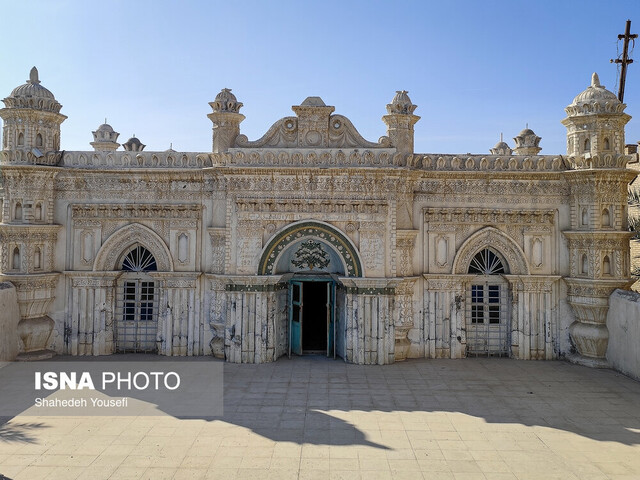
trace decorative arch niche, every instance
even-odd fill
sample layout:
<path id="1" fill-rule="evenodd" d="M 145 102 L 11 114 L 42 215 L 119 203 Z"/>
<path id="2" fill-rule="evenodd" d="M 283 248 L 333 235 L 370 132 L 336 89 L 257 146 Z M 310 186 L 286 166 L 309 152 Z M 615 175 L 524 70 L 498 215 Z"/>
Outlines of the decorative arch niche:
<path id="1" fill-rule="evenodd" d="M 103 244 L 97 254 L 94 262 L 93 271 L 111 271 L 120 270 L 122 258 L 136 245 L 142 246 L 152 254 L 156 262 L 157 267 L 157 271 L 173 271 L 173 263 L 171 255 L 164 241 L 151 229 L 138 223 L 125 226 L 113 233 Z"/>
<path id="2" fill-rule="evenodd" d="M 291 256 L 293 248 L 297 251 L 305 240 L 313 240 L 321 245 L 323 250 L 332 261 L 341 261 L 343 269 L 340 273 L 351 277 L 363 277 L 362 262 L 355 246 L 347 237 L 334 227 L 323 222 L 311 221 L 304 221 L 291 224 L 285 227 L 271 239 L 263 250 L 258 267 L 258 275 L 272 275 L 282 268 L 281 259 Z"/>
<path id="3" fill-rule="evenodd" d="M 473 258 L 481 251 L 490 248 L 503 261 L 504 268 L 508 273 L 518 275 L 528 275 L 530 272 L 529 266 L 523 251 L 512 239 L 502 232 L 493 227 L 485 227 L 468 238 L 459 249 L 454 260 L 452 271 L 455 274 L 466 274 Z"/>

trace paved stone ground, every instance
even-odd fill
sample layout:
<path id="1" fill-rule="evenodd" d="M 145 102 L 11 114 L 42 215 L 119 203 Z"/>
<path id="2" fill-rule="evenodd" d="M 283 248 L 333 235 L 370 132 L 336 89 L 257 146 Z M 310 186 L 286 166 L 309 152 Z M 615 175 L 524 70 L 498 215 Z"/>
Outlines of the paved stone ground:
<path id="1" fill-rule="evenodd" d="M 470 479 L 640 479 L 640 384 L 611 370 L 594 370 L 562 362 L 526 362 L 507 359 L 415 360 L 388 366 L 358 366 L 319 357 L 304 357 L 263 365 L 225 365 L 225 416 L 217 419 L 181 419 L 170 417 L 15 417 L 0 425 L 0 473 L 14 480 L 61 479 L 280 479 Z"/>

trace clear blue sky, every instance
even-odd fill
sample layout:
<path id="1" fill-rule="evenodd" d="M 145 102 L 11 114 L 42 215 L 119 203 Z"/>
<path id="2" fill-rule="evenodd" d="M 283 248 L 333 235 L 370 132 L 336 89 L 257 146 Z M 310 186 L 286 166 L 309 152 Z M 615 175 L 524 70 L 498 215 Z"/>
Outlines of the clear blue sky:
<path id="1" fill-rule="evenodd" d="M 542 139 L 542 154 L 565 154 L 564 106 L 589 85 L 591 73 L 597 71 L 604 86 L 617 93 L 616 66 L 608 62 L 617 56 L 617 35 L 623 33 L 626 19 L 632 19 L 632 33 L 640 33 L 640 0 L 631 0 L 337 1 L 149 1 L 0 0 L 2 24 L 0 98 L 5 98 L 13 88 L 25 82 L 32 65 L 38 67 L 42 84 L 53 92 L 68 118 L 62 125 L 62 149 L 90 150 L 91 132 L 107 118 L 124 143 L 134 132 L 150 150 L 166 150 L 171 142 L 178 151 L 211 151 L 210 103 L 223 86 L 234 89 L 247 117 L 240 128 L 251 140 L 260 137 L 278 118 L 293 114 L 289 107 L 300 104 L 307 96 L 318 95 L 338 113 L 348 116 L 366 139 L 375 140 L 386 132 L 381 117 L 396 90 L 407 89 L 422 118 L 416 126 L 416 151 L 424 153 L 487 153 L 504 131 L 505 140 L 513 147 L 513 138 L 527 123 Z M 640 141 L 640 41 L 629 70 L 625 96 L 626 112 L 635 117 L 627 126 L 627 144 Z"/>

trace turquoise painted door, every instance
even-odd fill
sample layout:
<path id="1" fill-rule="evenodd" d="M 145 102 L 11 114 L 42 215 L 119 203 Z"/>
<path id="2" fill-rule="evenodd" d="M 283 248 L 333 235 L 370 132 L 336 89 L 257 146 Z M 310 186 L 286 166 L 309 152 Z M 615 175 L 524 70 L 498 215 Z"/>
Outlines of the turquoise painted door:
<path id="1" fill-rule="evenodd" d="M 289 358 L 293 352 L 298 355 L 302 355 L 302 329 L 303 307 L 303 282 L 293 281 L 290 284 L 290 293 L 291 305 L 289 310 L 290 320 Z"/>
<path id="2" fill-rule="evenodd" d="M 332 357 L 335 359 L 336 355 L 335 342 L 335 292 L 335 282 L 327 282 L 327 301 L 326 305 L 327 325 L 327 357 Z"/>

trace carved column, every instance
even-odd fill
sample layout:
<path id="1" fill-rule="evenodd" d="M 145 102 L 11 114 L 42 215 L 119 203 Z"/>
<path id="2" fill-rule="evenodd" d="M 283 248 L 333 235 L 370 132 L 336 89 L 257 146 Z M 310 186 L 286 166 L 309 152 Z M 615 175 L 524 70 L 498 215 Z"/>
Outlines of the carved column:
<path id="1" fill-rule="evenodd" d="M 227 296 L 225 290 L 226 281 L 224 277 L 216 276 L 208 276 L 209 290 L 208 298 L 205 300 L 209 302 L 209 320 L 208 324 L 211 330 L 211 339 L 209 343 L 210 349 L 214 357 L 224 359 L 224 348 L 226 321 L 226 310 Z"/>
<path id="2" fill-rule="evenodd" d="M 225 269 L 225 263 L 227 251 L 227 247 L 226 243 L 227 237 L 227 228 L 208 228 L 207 230 L 209 234 L 211 243 L 211 249 L 210 272 L 216 274 L 224 273 Z"/>
<path id="3" fill-rule="evenodd" d="M 411 343 L 408 338 L 408 331 L 414 327 L 414 315 L 413 302 L 414 286 L 417 279 L 405 279 L 398 284 L 395 289 L 396 297 L 396 308 L 397 314 L 395 324 L 395 362 L 406 360 Z"/>
<path id="4" fill-rule="evenodd" d="M 402 277 L 408 277 L 413 275 L 413 260 L 415 241 L 419 230 L 397 230 L 396 235 L 397 263 L 397 276 Z"/>

